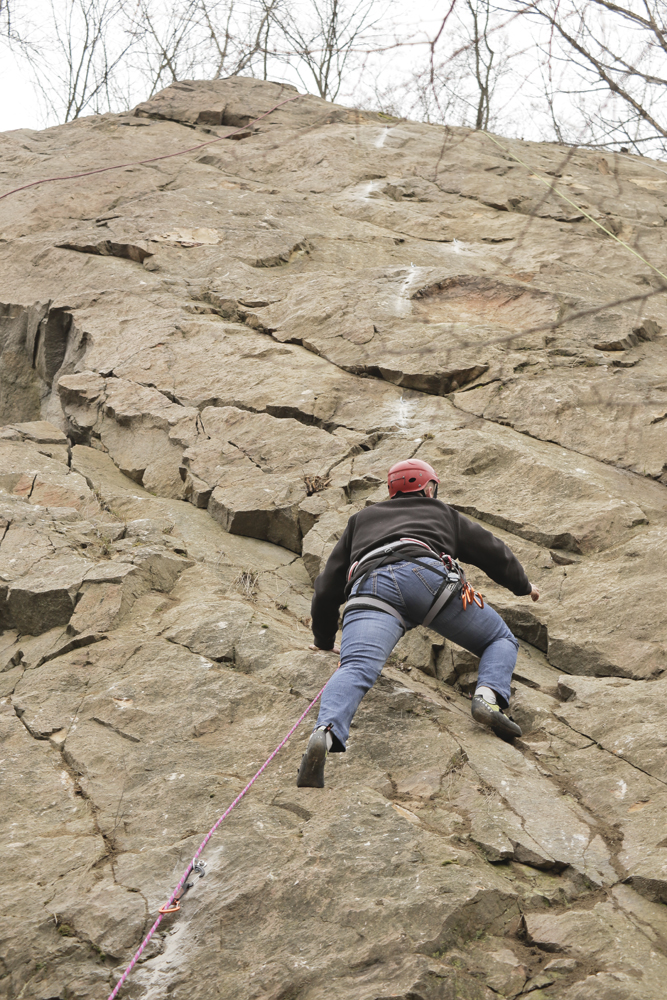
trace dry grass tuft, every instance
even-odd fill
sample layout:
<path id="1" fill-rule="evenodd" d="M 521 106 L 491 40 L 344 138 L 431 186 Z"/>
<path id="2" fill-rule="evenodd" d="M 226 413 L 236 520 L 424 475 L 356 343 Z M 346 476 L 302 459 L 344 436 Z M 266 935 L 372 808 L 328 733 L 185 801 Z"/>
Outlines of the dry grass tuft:
<path id="1" fill-rule="evenodd" d="M 248 569 L 242 569 L 234 580 L 232 585 L 241 595 L 250 600 L 254 600 L 256 596 L 259 572 Z"/>
<path id="2" fill-rule="evenodd" d="M 330 485 L 331 481 L 330 477 L 314 476 L 304 475 L 304 481 L 308 496 L 311 496 L 326 489 Z"/>

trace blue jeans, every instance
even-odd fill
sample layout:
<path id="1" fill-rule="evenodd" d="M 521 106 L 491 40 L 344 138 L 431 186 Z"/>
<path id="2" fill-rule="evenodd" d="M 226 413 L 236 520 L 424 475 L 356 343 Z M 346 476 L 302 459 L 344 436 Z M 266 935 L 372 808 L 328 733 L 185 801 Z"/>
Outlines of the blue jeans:
<path id="1" fill-rule="evenodd" d="M 351 721 L 363 697 L 376 681 L 386 660 L 403 633 L 400 622 L 388 613 L 360 608 L 345 613 L 341 646 L 341 665 L 329 681 L 322 696 L 317 726 L 331 725 L 333 738 L 332 752 L 344 752 Z M 495 690 L 500 706 L 507 707 L 510 697 L 510 682 L 517 656 L 518 642 L 500 616 L 486 604 L 482 609 L 475 602 L 464 610 L 460 596 L 454 596 L 428 627 L 479 657 L 478 684 Z M 360 590 L 358 581 L 351 594 L 370 594 L 385 600 L 399 610 L 409 630 L 419 625 L 426 615 L 442 582 L 442 574 L 405 560 L 373 571 Z M 440 561 L 425 558 L 422 562 L 440 568 Z"/>

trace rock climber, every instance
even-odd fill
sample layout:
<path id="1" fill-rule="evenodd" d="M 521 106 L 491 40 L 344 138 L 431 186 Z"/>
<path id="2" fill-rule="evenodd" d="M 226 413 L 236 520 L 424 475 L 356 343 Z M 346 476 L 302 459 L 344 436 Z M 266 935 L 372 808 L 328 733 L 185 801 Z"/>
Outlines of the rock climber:
<path id="1" fill-rule="evenodd" d="M 315 585 L 311 611 L 314 642 L 312 649 L 338 652 L 335 642 L 340 606 L 347 598 L 344 614 L 339 666 L 323 692 L 317 723 L 301 762 L 297 780 L 298 787 L 323 787 L 325 759 L 329 752 L 345 752 L 350 724 L 363 696 L 373 686 L 394 646 L 404 633 L 422 623 L 480 658 L 478 680 L 471 708 L 472 718 L 507 740 L 521 735 L 521 729 L 503 710 L 509 706 L 510 682 L 517 656 L 518 642 L 501 617 L 470 587 L 457 560 L 473 564 L 516 595 L 539 600 L 539 591 L 532 585 L 518 559 L 502 541 L 437 498 L 439 478 L 431 465 L 416 458 L 396 463 L 388 472 L 389 499 L 372 505 L 352 515 Z"/>

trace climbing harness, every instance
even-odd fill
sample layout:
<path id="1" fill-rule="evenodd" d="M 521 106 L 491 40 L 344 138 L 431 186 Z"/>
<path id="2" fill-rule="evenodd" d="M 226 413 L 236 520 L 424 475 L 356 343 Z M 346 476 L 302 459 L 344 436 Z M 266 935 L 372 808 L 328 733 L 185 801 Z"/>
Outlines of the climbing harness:
<path id="1" fill-rule="evenodd" d="M 403 550 L 413 549 L 418 546 L 427 550 L 429 556 L 443 563 L 444 572 L 431 566 L 408 552 L 403 555 L 401 561 L 409 561 L 439 574 L 443 580 L 421 624 L 427 628 L 435 618 L 456 594 L 460 594 L 464 610 L 474 602 L 481 608 L 485 607 L 481 593 L 475 591 L 467 581 L 463 570 L 456 560 L 445 553 L 439 555 L 426 543 L 417 539 L 405 537 L 372 550 L 350 566 L 347 576 L 346 596 L 358 579 L 360 589 L 372 572 L 385 564 L 388 559 Z M 390 603 L 373 595 L 360 595 L 349 598 L 343 613 L 343 618 L 349 610 L 359 609 L 378 610 L 391 615 L 398 620 L 404 632 L 408 630 L 401 613 Z"/>
<path id="2" fill-rule="evenodd" d="M 94 169 L 74 174 L 50 177 L 28 183 L 0 195 L 0 201 L 12 195 L 24 190 L 47 183 L 80 178 L 114 170 L 153 163 L 170 158 L 187 154 L 238 134 L 247 131 L 249 127 L 265 118 L 282 106 L 295 100 L 302 95 L 297 94 L 277 104 L 268 111 L 244 125 L 216 138 L 179 151 L 138 161 L 133 161 Z"/>
<path id="3" fill-rule="evenodd" d="M 205 863 L 198 860 L 202 852 L 220 825 L 251 788 L 255 782 L 287 742 L 321 697 L 326 685 L 324 685 L 283 739 L 273 751 L 243 789 L 207 833 L 187 868 L 166 904 L 160 907 L 158 916 L 141 943 L 135 954 L 107 1000 L 114 1000 L 166 915 L 180 910 L 180 901 L 193 883 L 189 883 L 189 879 L 193 872 L 199 875 L 200 880 L 205 874 Z"/>
<path id="4" fill-rule="evenodd" d="M 365 554 L 360 560 L 356 561 L 350 566 L 347 576 L 347 580 L 348 590 L 352 583 L 356 580 L 359 568 L 370 561 L 378 560 L 382 560 L 386 557 L 403 548 L 418 546 L 424 548 L 436 558 L 441 559 L 428 544 L 416 539 L 408 537 L 404 537 L 396 541 L 374 549 Z"/>

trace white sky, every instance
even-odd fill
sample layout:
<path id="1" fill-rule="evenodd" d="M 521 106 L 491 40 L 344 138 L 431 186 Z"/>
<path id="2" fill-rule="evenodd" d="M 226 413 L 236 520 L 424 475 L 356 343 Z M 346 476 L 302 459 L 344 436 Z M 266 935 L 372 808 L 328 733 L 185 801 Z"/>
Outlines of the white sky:
<path id="1" fill-rule="evenodd" d="M 0 42 L 0 131 L 22 128 L 41 129 L 45 124 L 44 113 L 25 64 L 4 42 Z M 440 25 L 443 14 L 449 7 L 449 3 L 443 0 L 394 0 L 392 20 L 399 26 L 399 33 L 406 37 L 423 28 L 424 36 L 434 34 Z M 396 50 L 382 60 L 394 71 L 406 68 L 422 53 L 426 56 L 426 46 L 417 48 L 410 46 L 403 50 Z M 23 10 L 33 24 L 38 25 L 50 15 L 50 0 L 22 0 Z M 289 80 L 303 90 L 294 76 L 290 75 Z M 279 79 L 279 74 L 273 74 L 272 79 Z M 142 99 L 142 95 L 137 98 L 137 102 Z"/>
<path id="2" fill-rule="evenodd" d="M 502 68 L 493 97 L 490 129 L 500 134 L 539 141 L 555 139 L 552 114 L 545 99 L 544 50 L 549 34 L 544 23 L 534 16 L 512 17 L 510 5 L 493 19 L 499 27 L 490 37 L 496 53 L 494 66 Z M 377 103 L 374 93 L 375 85 L 380 93 L 409 79 L 413 70 L 425 71 L 430 63 L 427 40 L 435 35 L 452 0 L 376 0 L 378 13 L 390 10 L 380 23 L 384 42 L 399 39 L 402 46 L 368 56 L 362 74 L 353 62 L 338 99 L 349 106 L 380 107 L 418 118 L 435 112 L 412 104 L 415 92 L 411 83 L 410 98 L 394 93 L 392 102 Z M 627 118 L 627 108 L 614 100 L 607 88 L 583 77 L 570 52 L 554 49 L 552 90 L 555 116 L 565 142 L 591 144 L 613 140 L 613 149 L 629 144 L 624 131 L 602 132 L 593 122 L 615 122 Z M 43 128 L 47 123 L 44 104 L 35 90 L 27 64 L 8 47 L 6 40 L 0 40 L 0 131 L 22 128 Z M 449 57 L 460 45 L 460 17 L 468 19 L 467 4 L 460 0 L 443 34 L 436 56 L 451 77 L 449 88 L 439 79 L 438 100 L 443 102 L 434 118 L 455 124 L 474 124 L 478 91 L 469 73 Z M 24 28 L 28 37 L 42 45 L 45 79 L 53 80 L 59 73 L 55 44 L 47 42 L 53 32 L 52 10 L 60 25 L 73 0 L 13 0 L 16 26 Z M 638 58 L 645 41 L 637 31 L 634 38 L 591 4 L 597 14 L 589 16 L 598 38 L 607 38 L 629 59 Z M 131 106 L 149 97 L 136 63 L 117 83 L 132 93 L 124 106 Z M 269 66 L 269 78 L 294 83 L 302 93 L 305 88 L 294 70 L 274 60 L 273 72 Z M 667 115 L 667 95 L 662 87 L 652 96 L 656 103 L 647 105 L 659 120 Z M 645 155 L 665 155 L 665 143 L 652 141 L 639 147 Z M 109 33 L 110 50 L 125 43 L 121 30 Z M 574 0 L 562 0 L 562 9 L 574 16 L 577 9 Z M 236 0 L 237 9 L 256 5 L 256 0 Z M 171 0 L 157 0 L 156 7 L 169 12 Z M 297 6 L 319 0 L 292 0 Z M 348 0 L 348 9 L 358 1 Z"/>
<path id="3" fill-rule="evenodd" d="M 42 124 L 36 96 L 31 83 L 19 66 L 12 53 L 4 46 L 0 51 L 0 132 L 24 127 L 33 128 L 41 128 Z"/>

